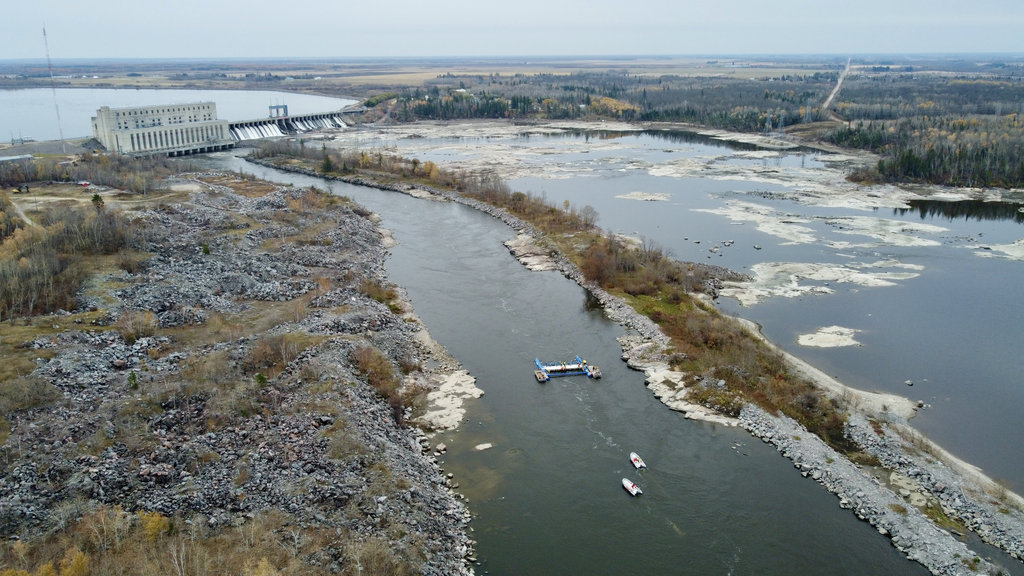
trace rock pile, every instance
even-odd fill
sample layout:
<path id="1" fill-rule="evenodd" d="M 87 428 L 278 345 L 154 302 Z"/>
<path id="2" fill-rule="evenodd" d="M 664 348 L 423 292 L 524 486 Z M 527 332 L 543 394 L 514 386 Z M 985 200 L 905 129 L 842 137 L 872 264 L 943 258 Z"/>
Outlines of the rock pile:
<path id="1" fill-rule="evenodd" d="M 887 535 L 899 550 L 937 575 L 995 574 L 1000 571 L 998 567 L 980 558 L 961 541 L 948 531 L 938 526 L 916 505 L 909 491 L 900 492 L 890 489 L 882 479 L 845 458 L 790 418 L 770 415 L 760 408 L 748 404 L 741 413 L 740 422 L 751 434 L 776 447 L 782 455 L 791 460 L 802 475 L 816 481 L 839 499 L 839 504 L 873 526 L 883 535 Z M 879 435 L 863 416 L 854 415 L 847 434 L 875 456 L 886 454 L 885 468 L 907 471 L 914 478 L 943 476 L 951 484 L 921 483 L 922 488 L 965 495 L 957 510 L 950 510 L 950 516 L 961 517 L 971 508 L 974 514 L 983 515 L 976 502 L 969 504 L 960 483 L 944 465 L 934 460 L 926 464 L 910 456 L 906 448 L 891 434 Z M 989 540 L 1019 558 L 1020 536 L 1024 529 L 1019 512 L 1006 511 L 998 521 L 990 515 L 984 516 L 1001 527 L 991 532 L 998 532 L 1002 541 Z"/>
<path id="2" fill-rule="evenodd" d="M 426 542 L 420 573 L 440 576 L 471 573 L 472 542 L 466 535 L 469 513 L 416 430 L 400 425 L 394 409 L 369 385 L 350 359 L 353 348 L 371 344 L 396 365 L 423 366 L 432 352 L 415 338 L 419 328 L 360 291 L 359 279 L 369 277 L 384 283 L 385 248 L 375 223 L 344 204 L 306 218 L 286 207 L 305 191 L 284 188 L 257 198 L 248 198 L 221 186 L 195 195 L 190 202 L 146 211 L 140 215 L 145 224 L 139 248 L 151 255 L 142 270 L 116 273 L 110 280 L 125 286 L 87 301 L 85 306 L 110 308 L 109 326 L 67 331 L 31 341 L 25 346 L 52 351 L 53 359 L 41 360 L 31 378 L 58 398 L 49 406 L 10 414 L 9 464 L 0 477 L 0 531 L 4 536 L 40 534 L 66 525 L 99 503 L 180 516 L 211 531 L 244 524 L 265 511 L 280 511 L 296 526 L 329 528 L 352 539 L 380 538 L 397 548 Z M 161 327 L 192 326 L 212 334 L 211 315 L 244 312 L 260 302 L 292 301 L 309 296 L 309 308 L 281 320 L 262 333 L 225 328 L 219 338 L 197 338 L 196 342 L 139 334 L 120 320 L 131 312 L 150 312 Z M 261 381 L 249 364 L 262 362 L 258 345 L 266 335 L 307 334 L 317 342 L 290 361 L 279 376 Z M 345 550 L 333 544 L 313 559 L 333 571 L 348 570 Z M 323 232 L 300 247 L 287 239 L 315 225 Z M 399 541 L 389 526 L 405 527 Z M 281 249 L 266 249 L 271 240 Z"/>

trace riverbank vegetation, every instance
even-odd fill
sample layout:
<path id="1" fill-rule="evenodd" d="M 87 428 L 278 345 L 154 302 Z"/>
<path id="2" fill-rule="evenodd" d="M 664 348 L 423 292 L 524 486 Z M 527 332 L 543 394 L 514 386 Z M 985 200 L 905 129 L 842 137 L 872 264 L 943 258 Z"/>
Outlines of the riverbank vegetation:
<path id="1" fill-rule="evenodd" d="M 274 576 L 284 574 L 329 574 L 306 563 L 300 555 L 316 551 L 307 544 L 329 540 L 331 535 L 328 530 L 301 529 L 291 526 L 284 514 L 266 513 L 257 515 L 242 528 L 235 530 L 215 530 L 201 524 L 191 523 L 181 516 L 169 517 L 157 511 L 130 512 L 117 505 L 105 505 L 90 509 L 84 502 L 71 502 L 60 510 L 65 528 L 44 541 L 11 540 L 0 546 L 0 562 L 9 567 L 0 570 L 0 576 L 86 576 L 96 574 L 166 575 L 171 574 L 238 574 L 246 576 Z M 276 537 L 278 533 L 295 536 L 290 543 Z"/>
<path id="2" fill-rule="evenodd" d="M 513 190 L 493 175 L 444 170 L 431 163 L 373 152 L 319 149 L 288 142 L 265 142 L 253 156 L 285 168 L 309 170 L 333 177 L 369 178 L 381 183 L 400 182 L 446 188 L 465 196 L 505 210 L 543 231 L 541 242 L 571 259 L 586 277 L 655 321 L 673 342 L 673 368 L 693 374 L 692 395 L 695 401 L 730 415 L 737 415 L 744 402 L 754 402 L 773 412 L 782 411 L 844 453 L 851 454 L 858 450 L 844 435 L 845 420 L 844 407 L 789 370 L 783 358 L 734 320 L 724 317 L 695 294 L 713 293 L 715 280 L 737 278 L 728 270 L 672 260 L 661 248 L 647 241 L 635 246 L 603 232 L 596 224 L 598 216 L 592 206 L 555 205 L 543 197 Z"/>

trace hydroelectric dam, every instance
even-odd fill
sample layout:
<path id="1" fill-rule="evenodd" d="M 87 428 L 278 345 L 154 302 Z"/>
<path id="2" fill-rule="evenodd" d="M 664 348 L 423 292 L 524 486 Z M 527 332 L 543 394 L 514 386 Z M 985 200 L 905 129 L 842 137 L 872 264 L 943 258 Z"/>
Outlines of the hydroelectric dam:
<path id="1" fill-rule="evenodd" d="M 323 113 L 306 114 L 290 116 L 286 105 L 271 105 L 269 118 L 244 121 L 229 121 L 231 137 L 237 142 L 282 136 L 324 129 L 342 129 L 347 126 L 343 119 L 343 114 L 351 113 L 355 111 L 343 111 Z"/>
<path id="2" fill-rule="evenodd" d="M 348 109 L 331 112 L 289 115 L 287 105 L 271 105 L 268 118 L 238 121 L 218 120 L 214 101 L 197 103 L 121 108 L 101 107 L 92 119 L 94 136 L 108 152 L 135 156 L 156 155 L 178 156 L 217 151 L 234 147 L 238 143 L 266 138 L 280 137 L 317 130 L 346 128 L 344 115 L 362 112 L 364 108 Z"/>

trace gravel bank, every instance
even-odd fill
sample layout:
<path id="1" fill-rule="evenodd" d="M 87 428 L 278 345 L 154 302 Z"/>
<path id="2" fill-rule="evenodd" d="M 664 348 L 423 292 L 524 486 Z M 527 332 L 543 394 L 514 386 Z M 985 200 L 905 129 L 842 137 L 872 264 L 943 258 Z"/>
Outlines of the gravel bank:
<path id="1" fill-rule="evenodd" d="M 440 347 L 425 345 L 421 326 L 364 294 L 359 282 L 366 277 L 384 282 L 385 243 L 375 218 L 354 205 L 340 205 L 317 213 L 294 208 L 305 192 L 285 187 L 255 198 L 236 194 L 231 187 L 203 182 L 190 201 L 139 212 L 145 232 L 138 248 L 150 254 L 143 267 L 102 278 L 83 297 L 86 307 L 110 311 L 96 324 L 37 338 L 24 346 L 53 352 L 51 360 L 40 359 L 31 377 L 56 391 L 60 399 L 48 406 L 10 414 L 11 433 L 5 446 L 8 463 L 0 477 L 0 534 L 28 538 L 65 526 L 101 503 L 177 516 L 208 534 L 244 524 L 269 510 L 286 514 L 292 526 L 330 531 L 339 535 L 307 559 L 330 573 L 351 569 L 346 547 L 353 541 L 384 540 L 394 550 L 415 550 L 420 573 L 439 576 L 472 573 L 473 542 L 467 536 L 470 513 L 433 456 L 422 431 L 397 424 L 395 411 L 368 384 L 351 359 L 352 349 L 371 344 L 396 366 L 415 366 L 405 377 L 409 386 L 427 386 L 459 367 Z M 273 378 L 252 377 L 277 352 L 264 346 L 269 342 L 286 343 L 297 334 L 310 343 Z M 144 312 L 174 336 L 126 338 L 112 327 L 130 311 Z M 287 238 L 314 227 L 319 231 L 300 246 Z M 262 327 L 231 325 L 245 317 Z"/>

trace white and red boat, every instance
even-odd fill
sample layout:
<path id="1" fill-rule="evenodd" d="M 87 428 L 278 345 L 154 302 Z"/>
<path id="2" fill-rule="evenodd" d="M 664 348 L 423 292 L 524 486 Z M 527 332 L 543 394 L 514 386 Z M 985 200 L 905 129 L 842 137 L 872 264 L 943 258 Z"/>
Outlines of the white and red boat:
<path id="1" fill-rule="evenodd" d="M 640 457 L 637 453 L 631 451 L 630 456 L 630 460 L 636 469 L 646 468 L 646 464 Z"/>
<path id="2" fill-rule="evenodd" d="M 642 494 L 642 491 L 639 486 L 627 478 L 623 478 L 622 481 L 623 486 L 630 495 L 635 496 Z"/>

